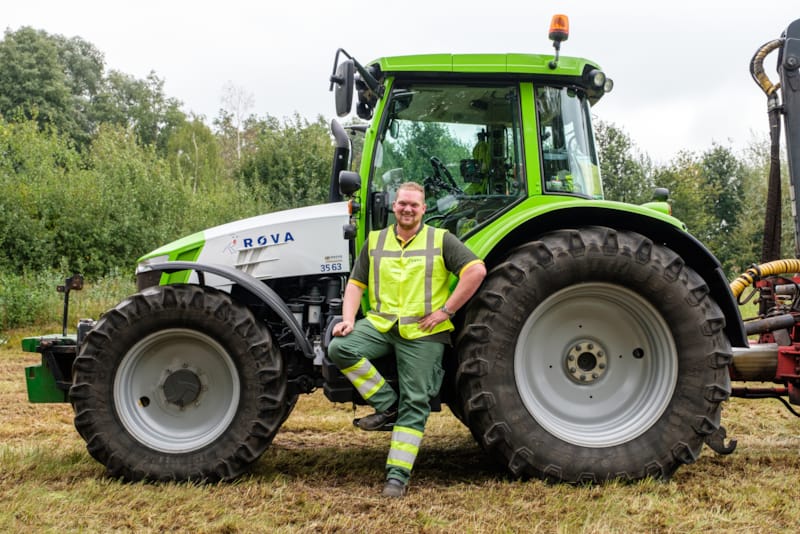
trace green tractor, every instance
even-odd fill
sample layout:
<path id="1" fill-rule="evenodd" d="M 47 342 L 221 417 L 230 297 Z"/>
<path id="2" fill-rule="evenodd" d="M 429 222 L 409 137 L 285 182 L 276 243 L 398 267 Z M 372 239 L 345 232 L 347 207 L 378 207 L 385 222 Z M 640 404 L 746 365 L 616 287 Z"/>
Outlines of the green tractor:
<path id="1" fill-rule="evenodd" d="M 394 222 L 390 207 L 398 184 L 415 180 L 426 187 L 426 223 L 452 232 L 484 260 L 490 272 L 478 292 L 456 317 L 456 343 L 446 351 L 446 377 L 433 409 L 445 404 L 467 426 L 484 450 L 516 476 L 571 482 L 669 477 L 679 466 L 696 460 L 704 443 L 722 454 L 732 450 L 720 421 L 721 407 L 731 394 L 731 378 L 737 378 L 733 346 L 743 361 L 779 361 L 782 355 L 768 342 L 757 355 L 749 343 L 736 299 L 715 257 L 670 214 L 665 191 L 642 207 L 604 200 L 590 111 L 613 85 L 596 63 L 558 54 L 568 34 L 566 17 L 556 16 L 550 32 L 556 54 L 419 55 L 381 58 L 363 66 L 343 50 L 337 52 L 330 81 L 339 118 L 349 116 L 354 100 L 359 120 L 330 124 L 335 143 L 329 203 L 262 215 L 198 232 L 144 255 L 136 267 L 138 291 L 95 321 L 80 321 L 76 335 L 59 335 L 25 339 L 22 347 L 42 354 L 42 364 L 26 369 L 31 402 L 70 402 L 89 453 L 106 467 L 110 476 L 133 480 L 229 480 L 241 474 L 265 452 L 300 396 L 321 388 L 331 402 L 358 403 L 361 398 L 325 356 L 333 325 L 340 319 L 343 290 L 355 255 L 370 232 Z M 796 59 L 800 24 L 794 23 L 785 48 Z M 765 364 L 757 364 L 796 392 L 794 379 Z M 390 356 L 376 364 L 387 379 L 397 376 Z M 352 170 L 354 137 L 363 142 L 358 170 Z M 66 307 L 70 290 L 81 287 L 76 275 L 63 286 Z"/>

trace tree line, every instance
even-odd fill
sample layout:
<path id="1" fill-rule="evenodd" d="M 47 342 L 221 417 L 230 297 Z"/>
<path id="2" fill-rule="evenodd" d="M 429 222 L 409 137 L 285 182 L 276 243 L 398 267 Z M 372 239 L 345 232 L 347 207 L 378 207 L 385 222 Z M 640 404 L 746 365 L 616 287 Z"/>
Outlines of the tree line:
<path id="1" fill-rule="evenodd" d="M 663 186 L 669 190 L 673 215 L 685 223 L 689 231 L 710 249 L 720 261 L 726 274 L 730 279 L 743 272 L 753 263 L 760 263 L 769 167 L 769 143 L 767 139 L 755 139 L 740 153 L 735 153 L 731 148 L 716 143 L 702 151 L 682 151 L 665 164 L 655 165 L 649 156 L 640 152 L 635 144 L 623 130 L 612 124 L 595 122 L 596 135 L 600 153 L 604 192 L 607 199 L 636 203 L 642 203 L 651 199 L 654 188 Z M 789 187 L 783 186 L 782 213 L 781 258 L 794 251 L 793 223 L 791 214 Z M 782 182 L 788 184 L 785 157 L 782 157 Z"/>
<path id="2" fill-rule="evenodd" d="M 164 93 L 164 80 L 152 72 L 143 80 L 106 67 L 103 54 L 89 42 L 25 27 L 6 31 L 0 45 L 0 272 L 19 273 L 44 269 L 80 270 L 89 276 L 101 276 L 117 269 L 128 270 L 136 257 L 164 243 L 200 229 L 250 215 L 324 201 L 327 193 L 332 146 L 327 124 L 321 115 L 311 122 L 297 115 L 284 119 L 247 113 L 253 103 L 241 89 L 226 86 L 223 106 L 211 121 L 184 111 L 180 101 Z M 627 134 L 612 123 L 595 124 L 606 198 L 635 203 L 648 201 L 656 185 L 670 189 L 674 215 L 717 255 L 730 277 L 759 260 L 768 158 L 767 142 L 756 142 L 741 155 L 717 143 L 702 152 L 681 152 L 667 163 L 657 165 L 639 151 Z M 784 222 L 784 253 L 792 249 L 791 222 Z"/>
<path id="3" fill-rule="evenodd" d="M 297 115 L 282 120 L 269 116 L 244 115 L 247 109 L 234 105 L 235 88 L 227 89 L 228 104 L 208 126 L 203 118 L 183 111 L 181 102 L 164 94 L 164 80 L 151 72 L 144 80 L 107 68 L 102 54 L 95 46 L 79 37 L 67 38 L 26 27 L 6 32 L 0 44 L 0 271 L 19 273 L 44 269 L 80 270 L 89 276 L 100 276 L 116 269 L 128 269 L 139 255 L 167 242 L 200 229 L 250 215 L 324 201 L 327 194 L 332 141 L 322 116 L 311 122 Z"/>

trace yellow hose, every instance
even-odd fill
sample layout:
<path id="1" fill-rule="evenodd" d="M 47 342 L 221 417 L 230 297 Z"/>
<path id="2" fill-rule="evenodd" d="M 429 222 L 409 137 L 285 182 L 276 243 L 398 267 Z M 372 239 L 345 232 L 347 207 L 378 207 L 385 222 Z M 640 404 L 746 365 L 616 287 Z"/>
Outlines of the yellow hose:
<path id="1" fill-rule="evenodd" d="M 731 290 L 737 299 L 745 288 L 764 277 L 782 274 L 795 273 L 800 272 L 800 259 L 781 259 L 751 267 L 744 273 L 738 276 L 730 285 Z"/>

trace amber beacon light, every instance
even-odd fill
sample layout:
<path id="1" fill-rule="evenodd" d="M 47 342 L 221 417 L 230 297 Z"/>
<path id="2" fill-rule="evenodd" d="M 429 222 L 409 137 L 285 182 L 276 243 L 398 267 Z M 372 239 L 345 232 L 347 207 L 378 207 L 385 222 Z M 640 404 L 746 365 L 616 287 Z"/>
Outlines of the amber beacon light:
<path id="1" fill-rule="evenodd" d="M 553 41 L 553 45 L 555 50 L 555 55 L 553 60 L 549 62 L 549 67 L 554 70 L 557 66 L 561 42 L 566 41 L 569 35 L 569 20 L 567 15 L 557 14 L 552 17 L 549 32 L 549 39 Z"/>
<path id="2" fill-rule="evenodd" d="M 549 39 L 559 43 L 568 39 L 569 33 L 569 19 L 567 15 L 559 14 L 555 14 L 552 18 L 549 30 Z"/>

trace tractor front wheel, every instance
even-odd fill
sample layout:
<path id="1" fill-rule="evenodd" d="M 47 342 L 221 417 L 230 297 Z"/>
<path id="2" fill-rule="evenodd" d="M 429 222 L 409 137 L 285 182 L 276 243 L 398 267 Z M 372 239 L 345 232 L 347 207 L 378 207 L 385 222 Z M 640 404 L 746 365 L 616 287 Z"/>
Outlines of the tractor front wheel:
<path id="1" fill-rule="evenodd" d="M 233 302 L 227 294 L 213 289 L 189 285 L 151 287 L 125 300 L 103 316 L 87 337 L 76 360 L 70 397 L 75 413 L 75 425 L 93 457 L 105 465 L 110 476 L 133 480 L 226 480 L 240 475 L 270 444 L 287 412 L 286 379 L 281 356 L 265 326 L 256 320 L 248 309 Z"/>

